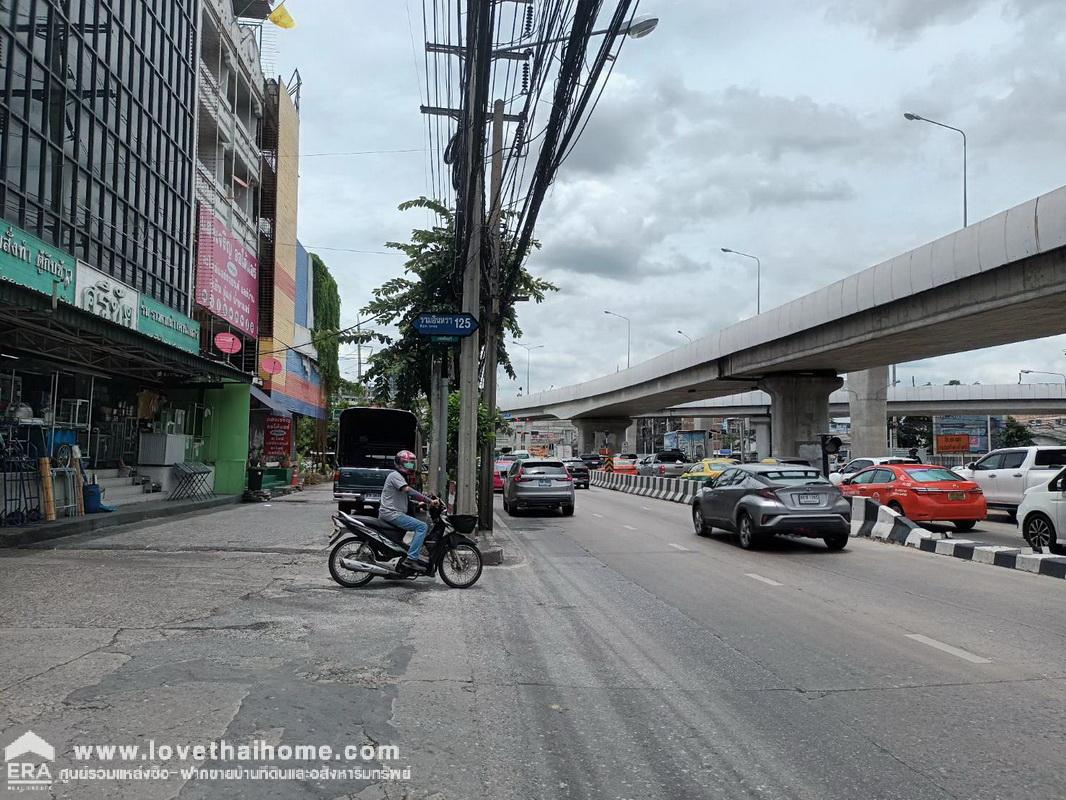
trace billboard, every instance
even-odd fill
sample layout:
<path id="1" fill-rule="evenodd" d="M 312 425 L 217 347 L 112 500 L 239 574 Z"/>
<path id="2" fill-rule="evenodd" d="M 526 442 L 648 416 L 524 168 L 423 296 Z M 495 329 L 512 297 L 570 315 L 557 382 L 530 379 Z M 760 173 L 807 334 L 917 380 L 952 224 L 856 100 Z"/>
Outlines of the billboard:
<path id="1" fill-rule="evenodd" d="M 290 455 L 292 439 L 292 417 L 269 415 L 265 418 L 264 429 L 263 456 L 271 460 L 284 458 Z"/>
<path id="2" fill-rule="evenodd" d="M 258 309 L 258 261 L 255 253 L 240 241 L 210 209 L 201 205 L 199 215 L 199 235 L 197 251 L 196 303 L 250 336 L 257 337 Z"/>

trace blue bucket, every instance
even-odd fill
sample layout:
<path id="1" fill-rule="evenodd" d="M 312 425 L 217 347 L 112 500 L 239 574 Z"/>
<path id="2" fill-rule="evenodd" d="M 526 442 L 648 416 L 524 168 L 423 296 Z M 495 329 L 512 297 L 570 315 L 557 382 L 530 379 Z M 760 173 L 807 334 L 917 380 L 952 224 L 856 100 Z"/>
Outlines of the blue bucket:
<path id="1" fill-rule="evenodd" d="M 87 484 L 83 486 L 83 493 L 85 513 L 89 514 L 94 513 L 98 513 L 102 511 L 102 487 L 97 484 Z"/>

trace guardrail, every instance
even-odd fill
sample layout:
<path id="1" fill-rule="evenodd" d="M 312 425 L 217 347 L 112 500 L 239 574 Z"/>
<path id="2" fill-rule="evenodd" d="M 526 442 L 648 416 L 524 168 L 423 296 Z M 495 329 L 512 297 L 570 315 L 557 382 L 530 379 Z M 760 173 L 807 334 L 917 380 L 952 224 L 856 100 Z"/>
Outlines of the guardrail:
<path id="1" fill-rule="evenodd" d="M 697 481 L 653 476 L 642 476 L 623 473 L 609 473 L 602 470 L 592 470 L 590 474 L 590 482 L 594 486 L 662 500 L 689 504 L 698 493 L 701 484 Z"/>

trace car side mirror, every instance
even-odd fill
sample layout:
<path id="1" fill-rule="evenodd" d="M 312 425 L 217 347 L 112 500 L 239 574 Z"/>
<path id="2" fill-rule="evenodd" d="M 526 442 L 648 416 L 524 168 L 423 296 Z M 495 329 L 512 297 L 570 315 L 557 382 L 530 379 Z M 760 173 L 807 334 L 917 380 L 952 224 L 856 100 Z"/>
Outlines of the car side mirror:
<path id="1" fill-rule="evenodd" d="M 704 488 L 713 488 L 715 483 L 715 478 L 707 478 L 704 482 Z"/>
<path id="2" fill-rule="evenodd" d="M 966 468 L 970 470 L 974 470 L 978 468 L 977 467 L 976 462 L 971 462 L 966 465 Z"/>

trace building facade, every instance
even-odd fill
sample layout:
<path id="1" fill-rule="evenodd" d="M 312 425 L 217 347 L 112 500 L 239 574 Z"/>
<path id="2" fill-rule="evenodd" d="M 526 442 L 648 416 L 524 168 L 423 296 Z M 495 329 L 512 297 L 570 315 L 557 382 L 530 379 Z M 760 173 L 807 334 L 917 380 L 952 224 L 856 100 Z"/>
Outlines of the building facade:
<path id="1" fill-rule="evenodd" d="M 83 464 L 104 480 L 115 474 L 114 498 L 137 503 L 144 499 L 128 488 L 134 470 L 147 489 L 170 490 L 176 462 L 206 464 L 216 491 L 240 491 L 245 477 L 250 375 L 200 353 L 200 324 L 193 316 L 195 285 L 194 247 L 198 4 L 177 0 L 4 0 L 0 7 L 0 332 L 3 366 L 0 388 L 0 432 L 10 444 L 4 459 L 29 462 L 48 455 L 61 466 L 54 500 L 76 500 L 72 474 Z M 42 513 L 1 496 L 0 524 Z M 5 462 L 0 471 L 23 468 Z"/>

